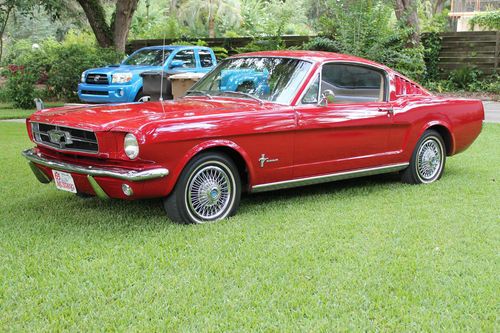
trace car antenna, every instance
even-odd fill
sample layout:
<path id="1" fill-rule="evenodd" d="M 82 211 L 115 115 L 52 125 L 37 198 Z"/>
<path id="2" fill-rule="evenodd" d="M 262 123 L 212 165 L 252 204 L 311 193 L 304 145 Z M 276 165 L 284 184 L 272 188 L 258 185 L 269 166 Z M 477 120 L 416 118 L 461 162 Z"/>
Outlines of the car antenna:
<path id="1" fill-rule="evenodd" d="M 163 35 L 162 52 L 162 64 L 160 82 L 160 94 L 159 101 L 162 102 L 163 102 L 163 84 L 164 72 L 165 54 L 165 36 L 166 32 L 165 30 Z"/>
<path id="2" fill-rule="evenodd" d="M 162 110 L 164 114 L 165 112 L 163 100 L 163 83 L 164 75 L 165 55 L 165 48 L 166 32 L 166 28 L 163 33 L 162 52 L 162 56 L 160 84 L 160 95 L 159 100 L 162 107 Z M 169 8 L 168 0 L 165 1 L 166 7 L 167 8 Z"/>

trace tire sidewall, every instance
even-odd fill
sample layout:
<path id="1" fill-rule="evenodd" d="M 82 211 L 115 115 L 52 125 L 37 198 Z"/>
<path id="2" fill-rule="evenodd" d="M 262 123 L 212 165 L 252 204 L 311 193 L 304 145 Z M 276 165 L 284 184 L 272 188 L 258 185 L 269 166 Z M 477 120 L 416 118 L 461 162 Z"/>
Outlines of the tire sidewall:
<path id="1" fill-rule="evenodd" d="M 446 151 L 444 142 L 440 134 L 433 130 L 427 130 L 421 137 L 417 143 L 416 147 L 413 152 L 411 161 L 410 166 L 413 177 L 417 183 L 426 184 L 432 183 L 440 179 L 443 173 L 445 167 L 446 157 Z M 441 155 L 440 169 L 436 175 L 430 179 L 426 179 L 421 176 L 418 170 L 418 165 L 417 161 L 419 152 L 424 143 L 430 140 L 433 140 L 438 143 Z"/>
<path id="2" fill-rule="evenodd" d="M 241 184 L 238 170 L 233 161 L 225 155 L 214 153 L 206 153 L 194 158 L 184 169 L 175 187 L 174 193 L 170 194 L 176 196 L 177 205 L 180 214 L 183 219 L 190 222 L 200 224 L 214 222 L 225 218 L 234 214 L 238 207 L 241 194 Z M 198 216 L 189 208 L 188 196 L 189 184 L 194 175 L 200 170 L 208 166 L 215 166 L 222 169 L 227 175 L 230 181 L 231 190 L 231 197 L 229 203 L 222 213 L 213 219 L 203 219 Z"/>

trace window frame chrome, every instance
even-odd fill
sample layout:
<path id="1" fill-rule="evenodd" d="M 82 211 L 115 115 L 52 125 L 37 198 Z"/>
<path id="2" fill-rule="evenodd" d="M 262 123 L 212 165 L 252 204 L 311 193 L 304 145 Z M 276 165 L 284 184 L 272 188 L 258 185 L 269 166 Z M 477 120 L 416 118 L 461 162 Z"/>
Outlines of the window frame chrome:
<path id="1" fill-rule="evenodd" d="M 373 65 L 360 62 L 356 61 L 336 60 L 321 62 L 320 65 L 313 76 L 309 81 L 307 86 L 302 93 L 297 102 L 297 106 L 309 106 L 314 104 L 312 103 L 302 103 L 302 99 L 312 84 L 314 84 L 314 78 L 319 71 L 319 80 L 320 80 L 318 88 L 318 102 L 320 101 L 321 95 L 322 73 L 324 65 L 329 64 L 341 64 L 350 65 L 369 68 L 383 75 L 384 89 L 383 97 L 384 95 L 383 101 L 379 101 L 379 103 L 388 103 L 390 100 L 390 80 L 389 73 L 384 69 Z M 356 103 L 342 103 L 343 105 L 356 104 L 361 104 L 372 103 L 374 102 L 358 102 Z"/>

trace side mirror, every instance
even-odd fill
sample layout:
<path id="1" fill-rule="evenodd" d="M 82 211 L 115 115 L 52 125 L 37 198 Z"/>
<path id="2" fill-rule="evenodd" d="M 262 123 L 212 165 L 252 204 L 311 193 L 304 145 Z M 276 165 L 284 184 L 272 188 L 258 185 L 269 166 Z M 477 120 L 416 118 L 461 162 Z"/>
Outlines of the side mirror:
<path id="1" fill-rule="evenodd" d="M 329 104 L 334 102 L 335 98 L 335 93 L 331 90 L 325 90 L 322 95 L 320 101 L 318 102 L 318 106 L 326 106 Z"/>
<path id="2" fill-rule="evenodd" d="M 169 68 L 173 69 L 174 68 L 179 68 L 184 66 L 184 61 L 180 60 L 174 60 L 170 63 Z"/>

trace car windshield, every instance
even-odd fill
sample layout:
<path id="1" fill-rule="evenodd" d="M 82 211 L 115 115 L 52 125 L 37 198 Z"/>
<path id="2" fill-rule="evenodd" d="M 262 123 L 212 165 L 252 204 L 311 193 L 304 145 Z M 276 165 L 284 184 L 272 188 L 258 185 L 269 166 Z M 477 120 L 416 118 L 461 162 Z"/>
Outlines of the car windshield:
<path id="1" fill-rule="evenodd" d="M 311 63 L 297 59 L 273 57 L 248 57 L 246 58 L 240 58 L 228 59 L 224 61 L 215 69 L 203 78 L 188 91 L 188 95 L 197 95 L 219 96 L 226 95 L 235 98 L 250 98 L 276 102 L 282 104 L 289 104 L 297 92 L 311 66 Z"/>
<path id="2" fill-rule="evenodd" d="M 139 65 L 156 66 L 160 66 L 164 63 L 165 59 L 169 56 L 171 52 L 170 50 L 154 49 L 148 49 L 146 50 L 141 50 L 134 53 L 126 59 L 123 63 L 125 65 Z"/>

